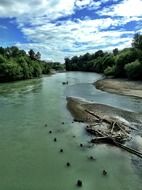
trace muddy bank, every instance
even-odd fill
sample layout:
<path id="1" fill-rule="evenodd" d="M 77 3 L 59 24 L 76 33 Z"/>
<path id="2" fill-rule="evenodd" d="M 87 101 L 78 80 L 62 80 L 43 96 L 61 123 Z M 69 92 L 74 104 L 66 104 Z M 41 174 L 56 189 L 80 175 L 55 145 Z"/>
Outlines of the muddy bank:
<path id="1" fill-rule="evenodd" d="M 96 86 L 97 90 L 98 89 L 109 92 L 118 94 L 122 95 L 126 95 L 142 98 L 142 82 L 138 81 L 131 81 L 120 79 L 102 79 L 104 80 L 99 80 L 93 84 Z"/>
<path id="2" fill-rule="evenodd" d="M 121 109 L 106 105 L 102 104 L 94 103 L 87 102 L 77 98 L 71 97 L 67 97 L 67 106 L 69 110 L 72 114 L 75 119 L 80 120 L 84 122 L 91 123 L 95 122 L 95 118 L 85 111 L 86 110 L 90 110 L 88 111 L 94 112 L 101 117 L 112 117 L 120 119 L 126 122 L 128 122 L 136 124 L 142 124 L 142 114 L 128 111 L 125 111 Z"/>
<path id="3" fill-rule="evenodd" d="M 126 150 L 134 154 L 136 154 L 142 158 L 142 145 L 138 142 L 136 142 L 136 138 L 139 137 L 140 141 L 142 140 L 142 134 L 141 136 L 142 128 L 142 114 L 133 112 L 127 111 L 110 106 L 101 104 L 87 102 L 77 98 L 72 97 L 68 97 L 67 100 L 67 106 L 69 110 L 73 116 L 75 120 L 75 121 L 79 121 L 88 123 L 89 124 L 85 127 L 86 131 L 93 135 L 94 137 L 91 141 L 91 142 L 96 143 L 100 142 L 114 145 Z M 136 151 L 140 151 L 140 155 L 138 152 Z"/>

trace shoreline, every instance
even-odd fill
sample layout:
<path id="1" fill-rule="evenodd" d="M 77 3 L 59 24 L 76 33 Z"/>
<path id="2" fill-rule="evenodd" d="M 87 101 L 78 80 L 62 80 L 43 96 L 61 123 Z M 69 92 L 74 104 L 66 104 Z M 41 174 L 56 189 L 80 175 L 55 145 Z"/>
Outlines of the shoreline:
<path id="1" fill-rule="evenodd" d="M 93 138 L 92 137 L 91 143 L 95 143 L 98 141 L 101 143 L 109 144 L 109 143 L 111 139 L 111 144 L 119 145 L 120 148 L 126 148 L 124 147 L 125 145 L 128 152 L 131 148 L 132 152 L 140 151 L 141 156 L 142 158 L 142 144 L 141 146 L 142 139 L 141 134 L 140 136 L 142 129 L 142 114 L 134 112 L 128 111 L 103 104 L 97 103 L 93 103 L 85 101 L 79 98 L 71 97 L 67 97 L 67 107 L 73 117 L 75 122 L 81 122 L 86 123 L 86 127 L 85 128 L 86 132 L 90 133 Z M 122 144 L 118 141 L 115 139 L 119 139 L 122 143 Z M 139 139 L 139 141 L 136 140 Z"/>
<path id="2" fill-rule="evenodd" d="M 103 79 L 96 81 L 94 84 L 97 89 L 108 92 L 117 94 L 121 95 L 130 96 L 141 98 L 142 98 L 142 82 L 140 81 L 131 81 L 124 79 Z"/>
<path id="3" fill-rule="evenodd" d="M 73 97 L 67 97 L 67 107 L 68 109 L 71 113 L 74 118 L 74 119 L 87 123 L 92 123 L 95 121 L 94 117 L 89 114 L 86 113 L 85 110 L 89 110 L 91 112 L 95 112 L 98 116 L 103 117 L 110 117 L 117 118 L 121 120 L 125 120 L 126 122 L 133 123 L 138 123 L 142 124 L 142 114 L 140 113 L 129 111 L 124 110 L 122 109 L 107 105 L 98 103 L 94 103 L 86 101 L 82 99 Z"/>

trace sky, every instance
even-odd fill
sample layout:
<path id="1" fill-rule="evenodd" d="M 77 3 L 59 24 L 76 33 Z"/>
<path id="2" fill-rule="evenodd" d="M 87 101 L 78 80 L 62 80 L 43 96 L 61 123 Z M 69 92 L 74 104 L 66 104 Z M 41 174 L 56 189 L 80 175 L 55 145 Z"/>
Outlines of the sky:
<path id="1" fill-rule="evenodd" d="M 35 51 L 40 51 L 42 59 L 63 62 L 65 57 L 71 57 L 75 55 L 80 55 L 88 52 L 93 53 L 98 50 L 110 51 L 116 48 L 120 49 L 131 46 L 132 38 L 136 32 L 142 33 L 142 0 L 20 0 L 0 0 L 0 46 L 6 47 L 15 45 L 27 51 L 32 48 Z"/>

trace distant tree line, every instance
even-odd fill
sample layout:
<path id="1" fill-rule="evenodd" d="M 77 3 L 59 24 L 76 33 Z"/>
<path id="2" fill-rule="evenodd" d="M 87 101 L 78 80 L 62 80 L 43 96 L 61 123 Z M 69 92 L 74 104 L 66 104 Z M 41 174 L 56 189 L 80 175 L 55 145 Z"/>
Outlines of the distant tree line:
<path id="1" fill-rule="evenodd" d="M 62 70 L 64 66 L 59 63 L 58 63 L 50 62 L 52 63 L 46 62 L 41 60 L 41 55 L 39 52 L 35 53 L 32 49 L 27 53 L 23 50 L 18 49 L 18 47 L 12 46 L 13 47 L 8 47 L 6 48 L 0 47 L 0 82 L 12 81 L 19 80 L 29 79 L 37 77 L 39 77 L 43 74 L 49 74 L 52 69 L 57 70 Z"/>
<path id="2" fill-rule="evenodd" d="M 92 54 L 87 53 L 78 57 L 79 56 L 75 56 L 70 59 L 71 58 L 65 58 L 65 66 L 67 71 L 86 71 L 93 72 L 102 73 L 107 76 L 119 77 L 127 78 L 135 80 L 142 80 L 142 35 L 138 33 L 136 35 L 135 33 L 132 43 L 132 47 L 128 48 L 126 48 L 120 51 L 116 48 L 111 52 L 105 52 L 101 50 L 98 51 Z"/>

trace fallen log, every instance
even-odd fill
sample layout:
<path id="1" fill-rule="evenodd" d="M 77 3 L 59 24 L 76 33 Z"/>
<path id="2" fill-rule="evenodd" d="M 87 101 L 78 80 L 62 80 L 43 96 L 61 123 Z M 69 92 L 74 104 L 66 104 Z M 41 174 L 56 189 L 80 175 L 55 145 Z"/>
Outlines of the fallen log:
<path id="1" fill-rule="evenodd" d="M 90 111 L 86 109 L 85 111 L 95 117 L 98 121 L 103 122 L 104 122 L 110 125 L 111 129 L 110 128 L 110 133 L 113 134 L 113 132 L 117 127 L 117 131 L 120 131 L 124 134 L 120 136 L 118 134 L 114 136 L 110 136 L 103 131 L 102 133 L 100 130 L 95 129 L 91 128 L 94 126 L 92 124 L 91 126 L 86 128 L 87 131 L 99 137 L 97 137 L 91 140 L 91 143 L 105 143 L 113 145 L 121 148 L 131 153 L 136 155 L 141 158 L 142 158 L 142 153 L 135 150 L 122 144 L 121 143 L 125 141 L 125 138 L 123 137 L 129 137 L 128 132 L 129 131 L 125 130 L 130 128 L 134 130 L 134 128 L 130 126 L 129 126 L 123 122 L 119 121 L 118 120 L 114 118 L 115 119 L 109 118 L 111 119 L 106 118 L 102 118 L 94 113 L 95 112 Z"/>
<path id="2" fill-rule="evenodd" d="M 85 110 L 85 111 L 95 117 L 100 121 L 102 122 L 100 123 L 104 122 L 110 125 L 111 126 L 113 126 L 113 130 L 117 128 L 118 128 L 118 130 L 124 131 L 122 132 L 126 134 L 129 132 L 125 130 L 127 129 L 125 128 L 129 129 L 130 129 L 130 128 L 134 130 L 134 129 L 135 128 L 131 127 L 125 123 L 121 121 L 120 121 L 116 118 L 108 118 L 104 117 L 102 118 L 93 112 L 86 109 Z"/>
<path id="3" fill-rule="evenodd" d="M 103 134 L 100 130 L 94 129 L 96 130 L 92 129 L 92 127 L 87 126 L 86 129 L 86 131 L 97 136 L 103 137 L 107 134 Z"/>
<path id="4" fill-rule="evenodd" d="M 115 123 L 112 124 L 111 134 L 113 134 L 114 126 L 115 128 Z"/>
<path id="5" fill-rule="evenodd" d="M 129 137 L 127 133 L 122 130 L 122 131 L 120 130 L 116 132 L 113 131 L 114 127 L 114 124 L 112 128 L 113 129 L 109 129 L 109 127 L 107 130 L 100 127 L 101 128 L 95 127 L 97 125 L 89 125 L 91 126 L 86 126 L 86 131 L 94 135 L 102 137 L 105 136 L 105 137 L 108 136 L 114 138 L 118 138 L 116 137 L 121 138 L 119 137 L 124 138 L 125 138 Z"/>
<path id="6" fill-rule="evenodd" d="M 90 110 L 85 109 L 86 112 L 94 116 L 98 119 L 100 120 L 101 118 L 93 112 L 89 111 Z"/>
<path id="7" fill-rule="evenodd" d="M 113 145 L 121 148 L 133 154 L 138 156 L 138 157 L 142 158 L 142 153 L 138 151 L 134 150 L 134 149 L 121 144 L 122 143 L 120 143 L 116 141 L 111 137 L 107 137 L 109 136 L 105 137 L 98 137 L 91 140 L 91 143 L 105 143 Z"/>
<path id="8" fill-rule="evenodd" d="M 126 135 L 128 135 L 128 132 L 127 132 L 121 127 L 119 123 L 117 123 L 117 125 L 122 132 Z"/>
<path id="9" fill-rule="evenodd" d="M 85 108 L 85 112 L 86 112 L 92 115 L 92 116 L 96 117 L 97 120 L 102 122 L 103 121 L 109 123 L 107 124 L 111 124 L 112 123 L 104 118 L 101 118 L 101 117 L 97 115 L 93 112 L 86 109 Z"/>
<path id="10" fill-rule="evenodd" d="M 114 140 L 115 145 L 122 148 L 123 149 L 131 153 L 136 155 L 141 158 L 142 158 L 142 153 L 138 151 L 135 150 L 135 149 L 125 146 L 118 142 L 115 142 Z"/>
<path id="11" fill-rule="evenodd" d="M 91 140 L 91 143 L 106 143 L 114 145 L 113 144 L 115 145 L 113 141 L 110 137 L 106 136 L 107 137 L 98 137 Z"/>

